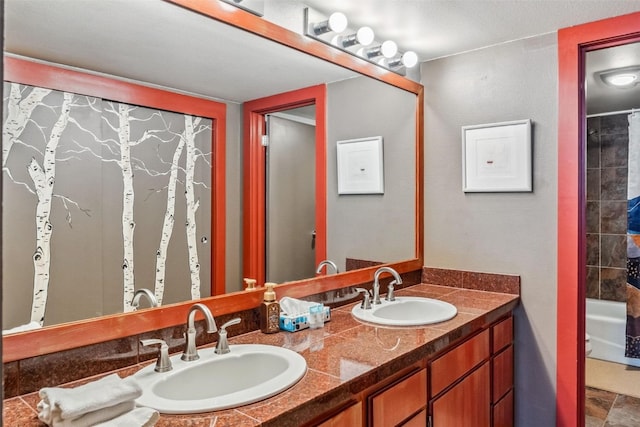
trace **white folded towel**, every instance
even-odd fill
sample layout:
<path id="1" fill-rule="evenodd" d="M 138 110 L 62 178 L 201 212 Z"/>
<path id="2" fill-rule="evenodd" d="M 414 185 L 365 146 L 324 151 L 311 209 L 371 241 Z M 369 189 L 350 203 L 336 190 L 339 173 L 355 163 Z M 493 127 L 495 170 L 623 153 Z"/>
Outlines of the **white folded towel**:
<path id="1" fill-rule="evenodd" d="M 66 418 L 60 418 L 59 415 L 54 415 L 48 425 L 52 427 L 92 427 L 101 423 L 106 422 L 134 410 L 135 406 L 135 401 L 127 401 L 108 407 L 89 412 L 72 419 Z M 133 427 L 135 425 L 131 424 L 129 425 Z"/>
<path id="2" fill-rule="evenodd" d="M 281 311 L 285 313 L 290 316 L 295 316 L 307 314 L 308 316 L 310 307 L 322 305 L 319 303 L 306 301 L 288 297 L 284 297 L 280 299 L 279 303 Z"/>
<path id="3" fill-rule="evenodd" d="M 94 427 L 131 427 L 135 426 L 146 427 L 153 427 L 159 419 L 159 413 L 154 409 L 146 407 L 139 407 L 103 423 L 95 424 Z"/>
<path id="4" fill-rule="evenodd" d="M 42 399 L 38 404 L 38 416 L 40 420 L 50 425 L 54 425 L 54 421 L 69 420 L 74 420 L 86 414 L 103 409 L 113 407 L 124 402 L 132 402 L 142 394 L 142 389 L 133 377 L 122 379 L 115 373 L 99 380 L 74 388 L 65 388 L 53 387 L 40 389 L 39 395 Z M 124 411 L 112 414 L 110 418 L 121 415 Z"/>

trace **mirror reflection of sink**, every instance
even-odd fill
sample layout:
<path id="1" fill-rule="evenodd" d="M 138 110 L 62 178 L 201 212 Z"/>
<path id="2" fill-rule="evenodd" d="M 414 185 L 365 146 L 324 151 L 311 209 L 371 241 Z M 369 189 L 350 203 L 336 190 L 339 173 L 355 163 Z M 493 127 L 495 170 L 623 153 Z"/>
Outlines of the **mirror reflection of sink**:
<path id="1" fill-rule="evenodd" d="M 451 319 L 457 314 L 457 310 L 455 306 L 446 302 L 429 298 L 417 297 L 396 297 L 396 300 L 391 302 L 384 300 L 378 305 L 372 305 L 371 309 L 365 310 L 361 308 L 360 304 L 353 307 L 352 314 L 358 319 L 366 322 L 389 326 L 417 326 L 437 323 Z"/>
<path id="2" fill-rule="evenodd" d="M 214 354 L 214 348 L 199 349 L 200 360 L 185 362 L 180 359 L 180 353 L 171 357 L 173 369 L 165 373 L 155 372 L 153 364 L 142 369 L 133 375 L 141 386 L 144 394 L 136 400 L 137 404 L 150 407 L 167 414 L 184 414 L 213 411 L 231 408 L 259 401 L 275 395 L 287 389 L 299 381 L 305 374 L 307 365 L 305 359 L 295 351 L 275 346 L 254 344 L 230 345 L 230 353 L 222 355 Z"/>

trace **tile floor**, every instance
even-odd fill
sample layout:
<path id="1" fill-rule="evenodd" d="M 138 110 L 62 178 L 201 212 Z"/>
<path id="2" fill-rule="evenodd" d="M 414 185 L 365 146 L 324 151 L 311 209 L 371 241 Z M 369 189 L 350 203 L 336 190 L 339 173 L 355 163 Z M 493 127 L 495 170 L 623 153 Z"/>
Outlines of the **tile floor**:
<path id="1" fill-rule="evenodd" d="M 640 426 L 640 398 L 632 397 L 590 387 L 586 387 L 586 396 L 585 413 L 586 417 L 585 427 L 636 427 Z"/>

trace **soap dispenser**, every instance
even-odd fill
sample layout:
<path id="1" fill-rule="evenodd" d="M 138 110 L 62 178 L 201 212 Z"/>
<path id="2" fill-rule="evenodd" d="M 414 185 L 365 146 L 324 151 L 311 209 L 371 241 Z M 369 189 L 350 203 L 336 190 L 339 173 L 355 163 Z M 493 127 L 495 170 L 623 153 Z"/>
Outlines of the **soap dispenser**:
<path id="1" fill-rule="evenodd" d="M 264 299 L 260 307 L 260 328 L 263 333 L 275 333 L 279 331 L 280 306 L 276 299 L 274 288 L 277 284 L 267 282 L 269 283 L 265 283 L 266 290 L 264 293 Z"/>
<path id="2" fill-rule="evenodd" d="M 256 289 L 256 279 L 246 278 L 244 278 L 245 286 L 245 290 L 252 290 Z"/>

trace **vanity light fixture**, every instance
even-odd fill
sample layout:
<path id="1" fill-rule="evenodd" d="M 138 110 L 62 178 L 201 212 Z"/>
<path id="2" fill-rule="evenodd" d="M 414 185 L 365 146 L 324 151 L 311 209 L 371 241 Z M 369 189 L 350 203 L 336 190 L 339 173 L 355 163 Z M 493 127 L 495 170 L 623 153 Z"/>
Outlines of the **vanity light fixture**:
<path id="1" fill-rule="evenodd" d="M 333 12 L 327 20 L 318 23 L 312 24 L 312 30 L 315 35 L 319 35 L 330 32 L 340 33 L 344 31 L 347 27 L 348 23 L 347 17 L 343 13 L 339 12 Z"/>
<path id="2" fill-rule="evenodd" d="M 389 40 L 384 42 L 380 45 L 370 48 L 363 49 L 357 53 L 371 60 L 380 56 L 382 56 L 387 59 L 392 58 L 395 56 L 398 50 L 397 44 L 394 42 Z"/>
<path id="3" fill-rule="evenodd" d="M 244 10 L 258 16 L 262 17 L 264 14 L 264 4 L 265 0 L 222 0 L 223 2 Z"/>
<path id="4" fill-rule="evenodd" d="M 403 66 L 407 68 L 411 68 L 417 65 L 418 61 L 418 58 L 416 53 L 412 51 L 405 51 L 402 55 L 389 59 L 385 59 L 386 63 L 384 65 L 392 68 L 401 67 Z"/>
<path id="5" fill-rule="evenodd" d="M 367 46 L 374 42 L 374 31 L 369 27 L 365 26 L 360 28 L 359 28 L 357 32 L 349 35 L 345 36 L 338 35 L 332 39 L 332 43 L 342 48 L 347 48 L 359 44 L 363 46 Z"/>
<path id="6" fill-rule="evenodd" d="M 401 75 L 406 75 L 407 69 L 416 66 L 418 62 L 418 58 L 415 52 L 407 51 L 402 54 L 398 55 L 398 46 L 394 41 L 388 40 L 381 43 L 376 43 L 373 29 L 367 26 L 360 27 L 357 31 L 348 28 L 348 21 L 346 16 L 339 12 L 334 12 L 328 18 L 325 14 L 308 7 L 304 9 L 304 34 L 309 37 L 379 66 Z"/>
<path id="7" fill-rule="evenodd" d="M 625 89 L 635 87 L 640 81 L 640 66 L 633 66 L 631 67 L 627 67 L 609 70 L 598 73 L 601 80 L 606 84 L 613 87 Z"/>

